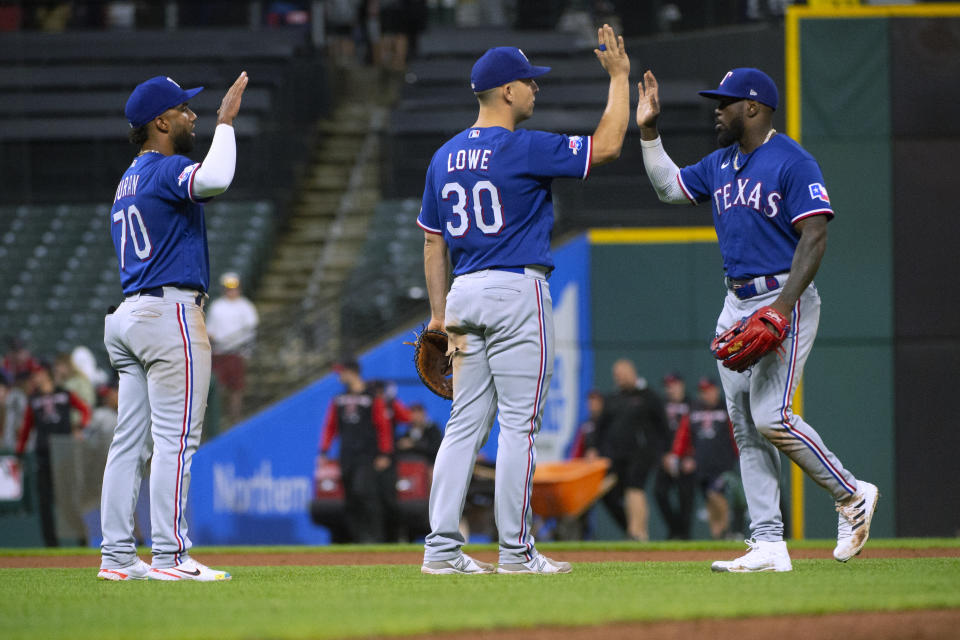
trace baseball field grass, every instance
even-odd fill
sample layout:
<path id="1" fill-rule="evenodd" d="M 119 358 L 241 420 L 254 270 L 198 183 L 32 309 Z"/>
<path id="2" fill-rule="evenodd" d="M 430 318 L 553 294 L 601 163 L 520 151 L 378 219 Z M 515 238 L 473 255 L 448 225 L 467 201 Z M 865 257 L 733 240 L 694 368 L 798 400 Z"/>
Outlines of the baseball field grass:
<path id="1" fill-rule="evenodd" d="M 827 558 L 795 559 L 793 573 L 741 575 L 712 573 L 706 561 L 577 561 L 572 574 L 557 576 L 422 576 L 418 564 L 395 564 L 400 551 L 415 557 L 421 547 L 396 545 L 375 547 L 197 549 L 197 559 L 231 571 L 235 579 L 226 583 L 148 582 L 110 583 L 96 580 L 97 552 L 79 552 L 80 568 L 58 568 L 57 558 L 77 557 L 78 551 L 3 550 L 0 559 L 46 558 L 44 568 L 0 568 L 0 634 L 5 638 L 316 638 L 377 637 L 505 628 L 572 627 L 637 621 L 711 619 L 799 614 L 819 615 L 839 612 L 960 609 L 960 539 L 931 540 L 871 540 L 869 549 L 927 550 L 947 550 L 943 557 L 862 557 L 843 565 Z M 727 543 L 678 543 L 639 545 L 635 543 L 544 544 L 541 550 L 562 560 L 564 552 L 655 551 L 709 551 L 724 559 L 738 555 L 743 545 Z M 227 553 L 234 559 L 246 553 L 287 558 L 292 552 L 305 559 L 301 565 L 223 566 L 205 558 Z M 366 554 L 365 564 L 336 564 L 314 562 L 320 555 L 345 552 Z M 791 543 L 791 549 L 827 550 L 833 545 L 825 540 Z M 470 550 L 490 554 L 494 547 L 474 546 Z M 391 558 L 392 564 L 377 564 L 378 554 Z"/>

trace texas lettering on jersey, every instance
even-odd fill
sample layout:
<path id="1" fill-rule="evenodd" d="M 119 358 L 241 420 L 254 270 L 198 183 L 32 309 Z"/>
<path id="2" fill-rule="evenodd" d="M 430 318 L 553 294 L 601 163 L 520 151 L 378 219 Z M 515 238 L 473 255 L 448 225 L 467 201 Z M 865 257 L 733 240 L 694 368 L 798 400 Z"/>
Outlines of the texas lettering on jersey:
<path id="1" fill-rule="evenodd" d="M 738 178 L 733 182 L 728 182 L 713 192 L 715 210 L 721 215 L 733 207 L 740 206 L 748 207 L 768 217 L 775 217 L 780 211 L 780 203 L 782 196 L 779 192 L 775 191 L 768 193 L 764 193 L 762 183 L 748 178 Z"/>
<path id="2" fill-rule="evenodd" d="M 787 136 L 778 134 L 746 156 L 739 152 L 738 144 L 719 149 L 695 164 L 682 168 L 678 178 L 681 188 L 692 202 L 711 202 L 713 214 L 726 275 L 732 278 L 748 278 L 789 272 L 800 235 L 793 225 L 811 216 L 824 215 L 829 219 L 834 215 L 819 166 L 809 153 Z"/>

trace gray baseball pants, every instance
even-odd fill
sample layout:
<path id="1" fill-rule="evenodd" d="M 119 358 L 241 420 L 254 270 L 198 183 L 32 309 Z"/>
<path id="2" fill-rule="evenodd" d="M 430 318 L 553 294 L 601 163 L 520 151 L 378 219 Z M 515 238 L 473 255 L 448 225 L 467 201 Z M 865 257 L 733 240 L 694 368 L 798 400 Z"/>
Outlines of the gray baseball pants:
<path id="1" fill-rule="evenodd" d="M 812 479 L 839 501 L 856 492 L 857 481 L 851 472 L 845 469 L 833 452 L 828 449 L 817 432 L 801 418 L 792 412 L 792 400 L 817 333 L 820 311 L 820 296 L 811 283 L 794 307 L 790 318 L 791 328 L 783 344 L 785 354 L 770 353 L 744 373 L 734 372 L 717 363 L 740 456 L 741 477 L 751 519 L 751 533 L 757 540 L 778 541 L 783 539 L 784 528 L 780 508 L 780 480 L 781 462 L 778 450 L 788 456 Z M 716 327 L 718 335 L 761 307 L 772 303 L 780 292 L 776 290 L 742 301 L 729 291 Z"/>
<path id="2" fill-rule="evenodd" d="M 136 295 L 127 297 L 114 313 L 105 317 L 105 343 L 111 363 L 119 375 L 119 417 L 105 467 L 101 501 L 101 524 L 103 533 L 101 568 L 123 568 L 135 562 L 134 511 L 146 461 L 151 457 L 150 490 L 153 566 L 160 568 L 172 567 L 186 560 L 191 546 L 184 513 L 188 494 L 192 458 L 199 444 L 210 380 L 211 354 L 202 307 L 196 303 L 198 292 L 164 286 L 164 298 Z"/>
<path id="3" fill-rule="evenodd" d="M 535 439 L 541 424 L 544 404 L 553 370 L 554 338 L 551 295 L 542 270 L 527 268 L 523 274 L 497 270 L 484 270 L 456 277 L 447 298 L 445 317 L 453 353 L 453 378 L 454 394 L 450 417 L 435 464 L 429 506 L 431 532 L 425 539 L 425 561 L 446 561 L 457 557 L 464 542 L 459 526 L 477 454 L 485 443 L 498 412 L 500 428 L 495 476 L 495 517 L 499 535 L 500 563 L 522 563 L 535 557 L 530 499 L 536 459 Z"/>

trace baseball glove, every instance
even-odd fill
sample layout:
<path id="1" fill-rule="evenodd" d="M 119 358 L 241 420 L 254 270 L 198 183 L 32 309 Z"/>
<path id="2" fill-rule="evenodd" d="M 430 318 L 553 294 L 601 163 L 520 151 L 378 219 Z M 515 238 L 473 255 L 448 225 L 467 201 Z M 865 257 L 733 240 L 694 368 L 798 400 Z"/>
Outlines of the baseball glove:
<path id="1" fill-rule="evenodd" d="M 452 367 L 451 358 L 447 355 L 448 347 L 448 337 L 445 332 L 438 330 L 428 330 L 424 329 L 418 334 L 415 342 L 409 344 L 415 345 L 414 361 L 415 367 L 421 380 L 426 387 L 436 394 L 448 400 L 453 398 Z"/>
<path id="2" fill-rule="evenodd" d="M 735 325 L 714 339 L 711 344 L 711 350 L 716 358 L 727 368 L 739 372 L 743 372 L 752 366 L 764 356 L 773 351 L 780 352 L 782 343 L 790 328 L 789 320 L 782 314 L 769 306 L 764 306 L 749 316 L 742 319 Z"/>

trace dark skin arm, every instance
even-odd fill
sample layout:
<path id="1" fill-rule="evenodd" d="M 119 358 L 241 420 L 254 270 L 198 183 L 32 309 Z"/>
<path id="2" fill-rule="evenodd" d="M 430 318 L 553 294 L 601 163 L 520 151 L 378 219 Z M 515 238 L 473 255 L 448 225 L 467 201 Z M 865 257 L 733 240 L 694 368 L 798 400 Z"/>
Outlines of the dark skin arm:
<path id="1" fill-rule="evenodd" d="M 789 318 L 793 306 L 812 281 L 818 270 L 826 248 L 827 232 L 827 217 L 823 215 L 816 215 L 800 221 L 794 225 L 796 230 L 801 234 L 791 265 L 790 275 L 779 296 L 770 306 Z"/>

